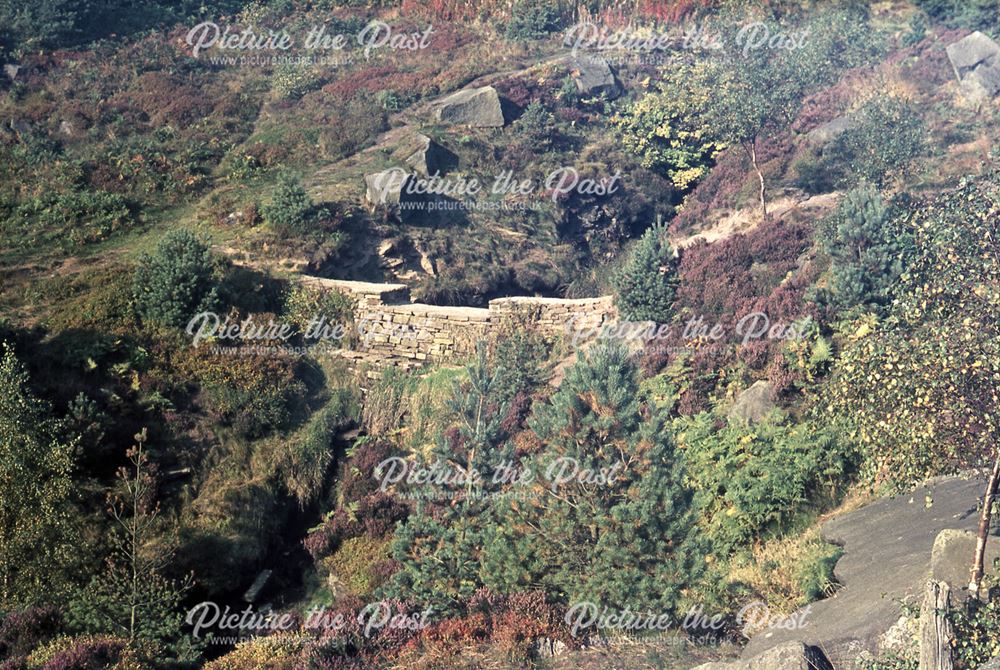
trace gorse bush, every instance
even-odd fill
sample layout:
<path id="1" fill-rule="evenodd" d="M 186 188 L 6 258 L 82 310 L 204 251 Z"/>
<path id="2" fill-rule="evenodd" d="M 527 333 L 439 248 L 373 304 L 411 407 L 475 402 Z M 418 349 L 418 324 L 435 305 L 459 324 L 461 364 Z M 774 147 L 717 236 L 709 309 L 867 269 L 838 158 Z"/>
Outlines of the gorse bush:
<path id="1" fill-rule="evenodd" d="M 215 275 L 215 262 L 208 246 L 193 233 L 186 230 L 177 230 L 169 232 L 161 239 L 152 255 L 143 254 L 133 276 L 133 297 L 137 311 L 143 319 L 168 326 L 183 327 L 198 313 L 214 309 L 217 305 L 217 281 Z"/>
<path id="2" fill-rule="evenodd" d="M 613 280 L 617 292 L 616 303 L 624 319 L 631 321 L 643 321 L 648 320 L 664 323 L 670 320 L 677 279 L 676 263 L 672 250 L 666 240 L 666 227 L 657 223 L 648 229 L 633 247 L 628 258 Z"/>

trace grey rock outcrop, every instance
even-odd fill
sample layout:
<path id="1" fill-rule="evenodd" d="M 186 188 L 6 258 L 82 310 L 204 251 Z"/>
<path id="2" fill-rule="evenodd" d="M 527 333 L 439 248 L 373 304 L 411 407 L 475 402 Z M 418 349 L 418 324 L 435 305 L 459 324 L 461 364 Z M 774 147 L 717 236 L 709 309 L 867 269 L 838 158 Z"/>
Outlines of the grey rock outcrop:
<path id="1" fill-rule="evenodd" d="M 412 182 L 414 176 L 398 166 L 384 171 L 365 176 L 366 190 L 366 200 L 373 205 L 394 206 L 407 199 L 406 187 Z"/>
<path id="2" fill-rule="evenodd" d="M 1000 45 L 981 32 L 977 31 L 946 47 L 946 52 L 959 82 L 962 93 L 966 98 L 978 101 L 991 98 L 1000 92 Z"/>
<path id="3" fill-rule="evenodd" d="M 710 663 L 698 666 L 693 670 L 833 670 L 833 667 L 820 649 L 797 642 L 788 642 L 783 644 L 776 646 L 750 658 L 728 663 Z"/>
<path id="4" fill-rule="evenodd" d="M 445 98 L 437 103 L 434 115 L 435 120 L 440 123 L 452 125 L 467 125 L 475 127 L 503 127 L 506 121 L 498 92 L 491 85 L 479 88 L 459 91 Z"/>
<path id="5" fill-rule="evenodd" d="M 931 559 L 931 578 L 936 581 L 945 581 L 955 589 L 963 588 L 969 583 L 971 575 L 971 565 L 976 545 L 976 533 L 954 529 L 945 529 L 940 532 L 934 542 Z M 988 570 L 993 564 L 994 560 L 1000 559 L 1000 539 L 991 537 L 986 546 L 985 564 Z"/>
<path id="6" fill-rule="evenodd" d="M 810 143 L 816 145 L 824 145 L 830 143 L 846 131 L 856 127 L 856 122 L 851 116 L 843 115 L 835 118 L 813 129 L 806 134 L 806 140 Z"/>
<path id="7" fill-rule="evenodd" d="M 759 421 L 777 407 L 771 399 L 772 385 L 767 381 L 759 380 L 738 395 L 734 404 L 728 414 L 728 419 L 749 423 L 753 423 Z"/>
<path id="8" fill-rule="evenodd" d="M 1000 655 L 990 661 L 985 665 L 980 667 L 978 670 L 1000 670 Z"/>
<path id="9" fill-rule="evenodd" d="M 16 64 L 4 64 L 3 69 L 5 75 L 11 80 L 15 80 L 21 66 Z"/>
<path id="10" fill-rule="evenodd" d="M 572 59 L 570 63 L 571 73 L 579 92 L 586 95 L 595 96 L 603 94 L 612 99 L 618 97 L 621 93 L 621 89 L 612 70 L 606 60 L 597 56 L 580 56 Z"/>
<path id="11" fill-rule="evenodd" d="M 787 641 L 799 641 L 820 647 L 836 667 L 853 667 L 854 660 L 863 652 L 877 653 L 880 639 L 899 620 L 902 602 L 920 602 L 929 572 L 933 545 L 943 529 L 974 530 L 978 524 L 977 501 L 985 486 L 985 479 L 953 477 L 933 480 L 911 493 L 880 500 L 830 520 L 821 527 L 822 539 L 844 547 L 844 554 L 835 566 L 834 576 L 842 586 L 833 596 L 810 604 L 805 627 L 799 630 L 771 629 L 754 636 L 746 646 L 743 656 L 748 658 Z M 1000 543 L 997 537 L 991 537 L 990 542 Z"/>
<path id="12" fill-rule="evenodd" d="M 402 151 L 407 155 L 404 160 L 406 164 L 418 173 L 424 176 L 430 176 L 436 174 L 445 174 L 455 164 L 456 156 L 428 136 L 418 133 L 409 139 Z"/>

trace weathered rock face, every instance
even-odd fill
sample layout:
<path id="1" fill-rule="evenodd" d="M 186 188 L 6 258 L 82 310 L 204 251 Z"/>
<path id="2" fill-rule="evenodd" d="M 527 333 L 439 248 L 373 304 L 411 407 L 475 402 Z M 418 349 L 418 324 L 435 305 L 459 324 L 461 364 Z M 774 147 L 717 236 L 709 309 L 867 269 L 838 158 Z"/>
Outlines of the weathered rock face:
<path id="1" fill-rule="evenodd" d="M 943 529 L 973 530 L 977 524 L 976 506 L 985 486 L 985 480 L 950 477 L 932 481 L 910 493 L 878 501 L 827 521 L 821 528 L 822 539 L 843 546 L 844 553 L 834 568 L 834 576 L 842 586 L 834 597 L 812 603 L 801 630 L 772 629 L 751 638 L 742 655 L 747 659 L 776 645 L 789 641 L 799 641 L 820 647 L 836 668 L 851 668 L 861 652 L 878 653 L 882 636 L 900 620 L 901 602 L 913 602 L 922 597 L 930 567 L 932 546 Z M 1000 542 L 995 536 L 989 542 Z"/>
<path id="2" fill-rule="evenodd" d="M 501 127 L 505 125 L 505 119 L 499 95 L 491 85 L 480 88 L 463 90 L 453 94 L 437 103 L 435 114 L 435 120 L 440 123 L 455 125 L 467 125 L 477 127 Z"/>
<path id="3" fill-rule="evenodd" d="M 418 173 L 424 176 L 430 176 L 436 174 L 445 174 L 455 164 L 456 158 L 452 153 L 430 138 L 425 135 L 417 133 L 411 138 L 404 150 L 408 154 L 405 159 L 406 164 Z"/>
<path id="4" fill-rule="evenodd" d="M 776 407 L 771 398 L 772 386 L 768 381 L 761 380 L 756 382 L 747 389 L 740 393 L 728 414 L 728 419 L 750 423 L 757 422 L 761 420 Z"/>
<path id="5" fill-rule="evenodd" d="M 953 529 L 944 529 L 935 539 L 931 559 L 931 578 L 936 581 L 945 581 L 956 590 L 967 586 L 971 577 L 971 566 L 976 544 L 976 533 Z M 995 559 L 1000 559 L 1000 539 L 991 536 L 986 545 L 985 564 L 988 570 Z"/>
<path id="6" fill-rule="evenodd" d="M 841 116 L 835 118 L 828 122 L 821 125 L 810 131 L 806 135 L 806 140 L 810 143 L 816 145 L 825 145 L 832 141 L 851 128 L 855 127 L 856 123 L 850 116 Z"/>
<path id="7" fill-rule="evenodd" d="M 977 31 L 948 46 L 946 51 L 956 76 L 960 81 L 963 95 L 969 99 L 980 100 L 991 98 L 1000 92 L 1000 45 L 981 32 Z"/>
<path id="8" fill-rule="evenodd" d="M 800 642 L 790 642 L 772 648 L 758 655 L 751 658 L 730 663 L 711 663 L 698 666 L 693 670 L 832 670 L 832 666 L 823 654 L 817 647 L 807 646 Z"/>
<path id="9" fill-rule="evenodd" d="M 1000 656 L 993 659 L 985 665 L 977 670 L 1000 670 Z"/>
<path id="10" fill-rule="evenodd" d="M 582 56 L 573 59 L 570 63 L 571 73 L 579 92 L 586 95 L 595 96 L 603 94 L 612 99 L 620 95 L 621 91 L 613 72 L 605 59 L 597 56 Z"/>
<path id="11" fill-rule="evenodd" d="M 11 80 L 15 80 L 21 65 L 13 64 L 4 64 L 3 69 L 5 75 Z"/>
<path id="12" fill-rule="evenodd" d="M 401 168 L 391 168 L 384 171 L 365 176 L 366 190 L 366 200 L 373 205 L 392 206 L 397 205 L 403 200 L 407 199 L 406 187 L 413 181 L 413 176 Z"/>

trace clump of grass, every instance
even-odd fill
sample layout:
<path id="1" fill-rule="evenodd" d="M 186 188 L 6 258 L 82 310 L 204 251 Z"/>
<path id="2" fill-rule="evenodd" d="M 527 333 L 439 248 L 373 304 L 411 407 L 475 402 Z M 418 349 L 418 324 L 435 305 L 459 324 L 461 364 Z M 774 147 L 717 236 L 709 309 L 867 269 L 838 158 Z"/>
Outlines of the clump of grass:
<path id="1" fill-rule="evenodd" d="M 764 599 L 774 614 L 789 614 L 802 605 L 831 595 L 837 586 L 832 570 L 842 554 L 842 549 L 821 539 L 818 524 L 802 534 L 768 542 L 754 548 L 750 554 L 733 560 L 727 577 L 731 583 L 745 585 Z"/>

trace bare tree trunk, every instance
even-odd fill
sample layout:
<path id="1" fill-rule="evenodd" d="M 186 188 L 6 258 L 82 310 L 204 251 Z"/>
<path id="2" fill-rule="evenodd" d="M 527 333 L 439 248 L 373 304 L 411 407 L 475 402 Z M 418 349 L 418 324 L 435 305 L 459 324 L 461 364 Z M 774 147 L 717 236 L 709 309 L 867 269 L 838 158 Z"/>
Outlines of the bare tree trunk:
<path id="1" fill-rule="evenodd" d="M 951 645 L 953 637 L 953 632 L 946 615 L 950 602 L 950 589 L 947 583 L 931 581 L 927 585 L 924 602 L 921 608 L 919 625 L 920 635 L 920 647 L 919 670 L 952 670 Z"/>
<path id="2" fill-rule="evenodd" d="M 764 177 L 757 162 L 756 145 L 756 138 L 747 143 L 747 151 L 754 169 L 758 177 L 759 183 L 759 200 L 763 216 L 766 221 L 767 216 L 765 184 Z"/>
<path id="3" fill-rule="evenodd" d="M 998 450 L 997 457 L 992 470 L 983 499 L 977 536 L 977 542 L 972 570 L 972 574 L 969 589 L 972 593 L 977 594 L 985 571 L 984 561 L 986 545 L 991 524 L 992 509 L 1000 479 L 1000 450 Z"/>

